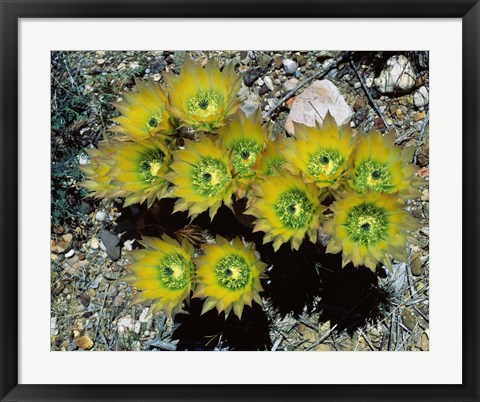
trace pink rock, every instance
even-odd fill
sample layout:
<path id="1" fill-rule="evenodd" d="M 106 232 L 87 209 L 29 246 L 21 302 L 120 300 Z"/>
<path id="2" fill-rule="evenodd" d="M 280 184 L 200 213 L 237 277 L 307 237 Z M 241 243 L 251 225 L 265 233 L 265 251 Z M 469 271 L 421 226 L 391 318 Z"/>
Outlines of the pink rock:
<path id="1" fill-rule="evenodd" d="M 295 98 L 285 125 L 286 130 L 290 134 L 294 134 L 294 129 L 293 122 L 304 124 L 313 128 L 316 122 L 321 125 L 328 110 L 339 126 L 348 123 L 353 114 L 352 110 L 343 97 L 336 86 L 331 82 L 327 80 L 316 80 L 299 95 Z"/>

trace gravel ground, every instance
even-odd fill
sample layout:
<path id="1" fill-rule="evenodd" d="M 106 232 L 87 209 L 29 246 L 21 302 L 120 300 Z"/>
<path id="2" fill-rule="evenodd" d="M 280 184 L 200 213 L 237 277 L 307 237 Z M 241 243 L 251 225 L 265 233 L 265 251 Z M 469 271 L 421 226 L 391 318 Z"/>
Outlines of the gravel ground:
<path id="1" fill-rule="evenodd" d="M 52 192 L 51 279 L 51 350 L 63 350 L 335 350 L 395 350 L 424 351 L 429 349 L 429 205 L 428 52 L 357 52 L 332 67 L 332 61 L 341 58 L 343 53 L 327 51 L 297 52 L 176 52 L 170 51 L 124 52 L 95 51 L 91 52 L 52 52 Z M 375 274 L 366 268 L 339 268 L 338 258 L 331 256 L 320 264 L 311 262 L 317 250 L 307 245 L 303 248 L 305 259 L 294 261 L 280 254 L 264 285 L 263 307 L 246 308 L 242 322 L 232 315 L 227 320 L 213 312 L 200 316 L 201 303 L 194 299 L 172 319 L 160 314 L 147 316 L 148 305 L 131 305 L 136 290 L 121 280 L 126 271 L 125 251 L 137 246 L 140 235 L 155 235 L 164 231 L 159 222 L 177 221 L 169 212 L 169 201 L 156 204 L 149 210 L 141 206 L 123 207 L 122 201 L 91 200 L 77 184 L 83 179 L 78 167 L 88 161 L 84 150 L 105 137 L 116 113 L 111 104 L 134 85 L 133 77 L 152 78 L 161 83 L 163 70 L 177 72 L 186 56 L 203 63 L 213 56 L 223 64 L 232 60 L 244 80 L 239 95 L 247 113 L 258 107 L 273 124 L 275 133 L 283 129 L 295 100 L 310 86 L 309 77 L 322 71 L 325 78 L 335 85 L 350 110 L 350 125 L 361 131 L 395 129 L 398 145 L 415 148 L 415 161 L 420 175 L 426 179 L 421 196 L 409 202 L 408 209 L 423 225 L 416 235 L 416 244 L 409 246 L 410 264 L 395 264 L 393 274 L 381 267 Z M 389 64 L 393 71 L 398 67 L 407 72 L 389 88 L 390 83 L 384 73 Z M 293 93 L 280 107 L 276 104 L 289 92 Z M 212 233 L 202 231 L 201 235 L 208 239 Z"/>

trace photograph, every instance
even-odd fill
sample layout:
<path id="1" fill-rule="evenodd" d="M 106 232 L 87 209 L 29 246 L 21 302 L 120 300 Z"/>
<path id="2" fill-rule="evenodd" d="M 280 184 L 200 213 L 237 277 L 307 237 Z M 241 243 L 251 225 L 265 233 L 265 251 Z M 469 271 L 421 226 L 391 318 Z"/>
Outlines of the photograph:
<path id="1" fill-rule="evenodd" d="M 50 348 L 51 352 L 134 351 L 185 351 L 426 352 L 430 351 L 429 300 L 429 154 L 430 52 L 426 50 L 187 50 L 105 50 L 51 50 L 50 55 L 51 167 L 50 196 Z"/>

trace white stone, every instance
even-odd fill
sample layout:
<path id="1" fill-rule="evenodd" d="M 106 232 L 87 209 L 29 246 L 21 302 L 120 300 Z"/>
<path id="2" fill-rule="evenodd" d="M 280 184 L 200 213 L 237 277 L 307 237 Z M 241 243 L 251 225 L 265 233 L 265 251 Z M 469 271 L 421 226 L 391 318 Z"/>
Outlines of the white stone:
<path id="1" fill-rule="evenodd" d="M 65 256 L 66 258 L 70 258 L 74 256 L 75 255 L 75 251 L 76 250 L 72 249 L 70 251 L 65 254 Z"/>
<path id="2" fill-rule="evenodd" d="M 288 133 L 294 134 L 293 122 L 304 124 L 313 128 L 317 123 L 321 125 L 328 110 L 333 117 L 338 125 L 343 125 L 349 122 L 353 114 L 353 112 L 343 96 L 335 85 L 328 80 L 316 80 L 300 94 L 295 99 L 293 103 L 288 117 L 285 126 Z"/>
<path id="3" fill-rule="evenodd" d="M 285 72 L 288 75 L 293 75 L 295 72 L 297 67 L 297 63 L 294 61 L 290 59 L 284 59 L 282 62 Z"/>
<path id="4" fill-rule="evenodd" d="M 99 248 L 99 242 L 97 238 L 95 237 L 93 237 L 90 244 L 90 247 L 95 250 Z"/>
<path id="5" fill-rule="evenodd" d="M 379 92 L 383 94 L 406 93 L 410 91 L 414 87 L 416 79 L 416 73 L 412 64 L 408 59 L 408 58 L 402 55 L 395 55 L 388 59 L 385 67 L 374 81 L 374 85 Z"/>
<path id="6" fill-rule="evenodd" d="M 132 320 L 133 322 L 131 315 L 127 315 L 119 318 L 117 322 L 117 330 L 119 334 L 120 335 L 121 335 L 128 331 L 132 326 Z"/>
<path id="7" fill-rule="evenodd" d="M 264 83 L 263 79 L 261 77 L 257 79 L 255 83 L 256 83 L 257 86 L 262 86 Z"/>
<path id="8" fill-rule="evenodd" d="M 422 86 L 419 90 L 414 93 L 414 104 L 417 108 L 421 108 L 426 106 L 429 102 L 429 94 L 428 89 L 424 86 Z"/>
<path id="9" fill-rule="evenodd" d="M 101 222 L 105 221 L 107 215 L 105 211 L 100 210 L 96 213 L 95 217 L 96 221 Z"/>
<path id="10" fill-rule="evenodd" d="M 268 89 L 272 91 L 274 90 L 274 86 L 272 80 L 269 76 L 265 76 L 267 77 L 264 77 L 264 82 Z"/>

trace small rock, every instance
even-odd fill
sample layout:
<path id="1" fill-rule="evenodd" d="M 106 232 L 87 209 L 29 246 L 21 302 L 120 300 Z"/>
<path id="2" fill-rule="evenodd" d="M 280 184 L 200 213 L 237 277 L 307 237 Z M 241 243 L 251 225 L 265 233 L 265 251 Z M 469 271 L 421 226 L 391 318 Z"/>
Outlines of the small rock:
<path id="1" fill-rule="evenodd" d="M 267 86 L 270 91 L 273 91 L 274 89 L 274 85 L 272 79 L 268 76 L 267 75 L 264 79 L 264 82 L 266 86 Z"/>
<path id="2" fill-rule="evenodd" d="M 421 257 L 420 253 L 416 252 L 413 256 L 410 262 L 410 267 L 413 275 L 416 276 L 420 276 L 423 272 L 423 265 L 420 257 Z"/>
<path id="3" fill-rule="evenodd" d="M 127 315 L 119 318 L 117 322 L 117 330 L 119 334 L 120 335 L 121 335 L 128 331 L 133 324 L 133 322 L 132 318 L 130 314 Z"/>
<path id="4" fill-rule="evenodd" d="M 405 326 L 410 330 L 413 330 L 415 326 L 417 321 L 415 315 L 408 309 L 404 309 L 402 312 L 402 321 Z"/>
<path id="5" fill-rule="evenodd" d="M 429 340 L 428 336 L 426 332 L 423 332 L 421 336 L 416 345 L 417 347 L 418 348 L 423 351 L 428 351 L 429 349 Z"/>
<path id="6" fill-rule="evenodd" d="M 328 110 L 333 117 L 338 125 L 342 125 L 347 124 L 352 117 L 353 113 L 343 96 L 335 85 L 331 82 L 327 80 L 316 80 L 299 95 L 296 97 L 291 107 L 290 113 L 285 124 L 285 128 L 290 134 L 294 133 L 293 122 L 304 124 L 310 127 L 314 127 L 316 123 L 321 124 Z"/>
<path id="7" fill-rule="evenodd" d="M 269 92 L 270 92 L 269 88 L 265 85 L 262 85 L 259 90 L 259 95 L 264 95 L 268 93 Z"/>
<path id="8" fill-rule="evenodd" d="M 294 89 L 298 84 L 298 79 L 294 78 L 292 78 L 287 81 L 283 83 L 282 88 L 285 92 L 288 92 Z"/>
<path id="9" fill-rule="evenodd" d="M 425 111 L 421 112 L 416 112 L 413 116 L 413 120 L 416 122 L 425 119 L 426 115 Z"/>
<path id="10" fill-rule="evenodd" d="M 361 88 L 361 83 L 360 82 L 356 82 L 354 85 L 354 89 L 358 89 Z"/>
<path id="11" fill-rule="evenodd" d="M 334 53 L 336 52 L 328 51 L 319 51 L 316 56 L 318 61 L 321 62 L 325 61 L 326 60 L 334 58 L 336 54 Z"/>
<path id="12" fill-rule="evenodd" d="M 100 210 L 100 211 L 97 212 L 95 216 L 96 221 L 101 222 L 105 221 L 107 215 L 105 211 Z"/>
<path id="13" fill-rule="evenodd" d="M 120 240 L 117 235 L 111 233 L 105 230 L 100 230 L 99 236 L 106 249 L 107 254 L 111 259 L 115 261 L 119 259 L 121 254 Z"/>
<path id="14" fill-rule="evenodd" d="M 73 235 L 69 233 L 62 235 L 58 240 L 51 240 L 51 251 L 55 253 L 60 254 L 64 253 L 68 250 L 69 250 L 73 242 Z"/>
<path id="15" fill-rule="evenodd" d="M 296 58 L 296 60 L 299 66 L 305 66 L 307 62 L 307 56 L 305 55 L 297 55 Z"/>
<path id="16" fill-rule="evenodd" d="M 97 250 L 99 247 L 99 243 L 96 237 L 93 237 L 90 243 L 90 247 L 95 250 Z"/>
<path id="17" fill-rule="evenodd" d="M 70 251 L 65 254 L 65 256 L 66 258 L 70 258 L 74 256 L 75 255 L 75 251 L 76 250 L 72 249 Z"/>
<path id="18" fill-rule="evenodd" d="M 51 336 L 55 336 L 59 334 L 59 332 L 57 324 L 57 317 L 51 317 L 50 326 L 50 332 Z"/>
<path id="19" fill-rule="evenodd" d="M 297 67 L 297 63 L 294 61 L 290 59 L 284 59 L 282 62 L 283 67 L 286 74 L 289 75 L 293 75 L 295 72 Z"/>
<path id="20" fill-rule="evenodd" d="M 102 58 L 97 60 L 97 64 L 102 65 L 105 63 L 105 59 Z"/>
<path id="21" fill-rule="evenodd" d="M 361 109 L 363 109 L 367 106 L 366 105 L 364 98 L 360 97 L 359 99 L 358 97 L 353 105 L 353 110 L 356 112 Z"/>
<path id="22" fill-rule="evenodd" d="M 139 63 L 135 61 L 136 62 L 132 62 L 129 67 L 132 69 L 138 69 L 140 67 Z"/>
<path id="23" fill-rule="evenodd" d="M 257 79 L 261 76 L 262 72 L 262 71 L 261 67 L 255 67 L 250 69 L 243 74 L 243 81 L 246 86 L 249 87 L 253 86 L 253 85 Z"/>
<path id="24" fill-rule="evenodd" d="M 275 68 L 278 70 L 282 67 L 283 60 L 281 56 L 276 56 L 274 59 Z"/>
<path id="25" fill-rule="evenodd" d="M 429 158 L 425 155 L 423 154 L 419 154 L 417 157 L 417 164 L 422 167 L 427 166 L 429 162 Z"/>
<path id="26" fill-rule="evenodd" d="M 94 344 L 94 343 L 91 338 L 86 335 L 79 337 L 75 342 L 78 347 L 83 350 L 87 350 L 92 348 Z"/>
<path id="27" fill-rule="evenodd" d="M 273 60 L 273 58 L 269 55 L 266 53 L 261 53 L 257 59 L 257 62 L 260 67 L 264 70 L 268 69 Z"/>
<path id="28" fill-rule="evenodd" d="M 156 82 L 160 81 L 161 77 L 161 75 L 159 74 L 154 74 L 153 77 L 154 81 L 156 81 Z"/>
<path id="29" fill-rule="evenodd" d="M 332 349 L 329 345 L 325 344 L 320 344 L 315 347 L 316 352 L 317 351 L 332 351 Z"/>
<path id="30" fill-rule="evenodd" d="M 149 65 L 149 67 L 150 73 L 155 74 L 157 74 L 163 71 L 166 67 L 166 63 L 163 61 L 156 61 Z"/>
<path id="31" fill-rule="evenodd" d="M 381 94 L 400 94 L 407 93 L 414 87 L 416 78 L 416 73 L 412 64 L 405 55 L 395 55 L 388 59 L 385 67 L 374 81 L 374 85 Z"/>
<path id="32" fill-rule="evenodd" d="M 414 104 L 417 108 L 419 108 L 427 106 L 429 102 L 429 94 L 428 89 L 424 86 L 422 86 L 419 90 L 415 92 L 413 96 Z"/>

